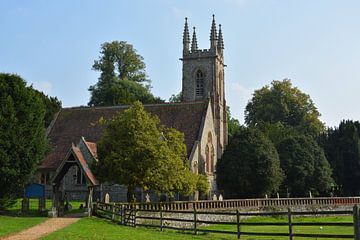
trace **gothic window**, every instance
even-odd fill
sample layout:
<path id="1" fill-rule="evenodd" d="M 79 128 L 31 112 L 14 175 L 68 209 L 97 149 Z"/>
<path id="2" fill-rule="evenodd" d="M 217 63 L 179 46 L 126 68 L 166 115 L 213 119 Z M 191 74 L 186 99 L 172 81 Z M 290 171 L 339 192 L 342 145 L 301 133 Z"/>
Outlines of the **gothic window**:
<path id="1" fill-rule="evenodd" d="M 199 69 L 196 73 L 196 96 L 203 96 L 204 94 L 204 75 L 202 71 L 200 70 Z"/>
<path id="2" fill-rule="evenodd" d="M 214 148 L 212 142 L 212 136 L 210 132 L 209 132 L 208 136 L 208 140 L 207 144 L 205 148 L 206 162 L 206 172 L 209 173 L 213 173 L 214 171 Z"/>

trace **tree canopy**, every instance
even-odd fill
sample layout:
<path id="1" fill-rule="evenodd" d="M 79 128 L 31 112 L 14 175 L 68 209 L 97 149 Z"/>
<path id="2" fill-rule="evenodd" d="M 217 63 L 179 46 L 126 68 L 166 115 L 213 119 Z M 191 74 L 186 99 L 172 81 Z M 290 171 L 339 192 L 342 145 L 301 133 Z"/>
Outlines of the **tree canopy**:
<path id="1" fill-rule="evenodd" d="M 33 89 L 34 91 L 42 101 L 45 107 L 45 114 L 44 119 L 45 127 L 48 127 L 53 119 L 54 119 L 55 114 L 61 109 L 61 101 L 59 101 L 57 97 L 53 97 L 46 95 L 42 92 L 35 89 Z"/>
<path id="2" fill-rule="evenodd" d="M 101 50 L 99 59 L 94 61 L 93 70 L 101 72 L 98 82 L 94 85 L 89 87 L 91 97 L 88 105 L 93 106 L 108 106 L 132 103 L 137 100 L 143 103 L 153 103 L 164 102 L 159 98 L 153 96 L 150 91 L 150 80 L 146 78 L 145 67 L 146 67 L 142 57 L 138 54 L 131 44 L 123 41 L 114 41 L 112 42 L 107 42 L 101 45 Z"/>
<path id="3" fill-rule="evenodd" d="M 338 192 L 336 193 L 346 196 L 360 195 L 360 186 L 357 184 L 353 184 L 360 181 L 360 122 L 348 120 L 340 123 L 338 127 L 334 128 L 329 128 L 327 133 L 322 141 L 324 145 L 326 156 L 330 163 L 333 169 L 333 175 L 337 184 Z"/>
<path id="4" fill-rule="evenodd" d="M 247 105 L 245 111 L 245 123 L 251 126 L 256 126 L 264 124 L 278 124 L 278 127 L 293 128 L 298 132 L 306 134 L 310 134 L 315 136 L 321 133 L 325 130 L 324 124 L 319 120 L 320 114 L 310 98 L 310 96 L 300 91 L 297 87 L 293 87 L 289 79 L 285 79 L 282 81 L 273 81 L 270 86 L 266 86 L 254 92 L 253 97 Z"/>
<path id="5" fill-rule="evenodd" d="M 21 192 L 25 184 L 34 172 L 37 166 L 44 156 L 47 144 L 45 137 L 44 119 L 45 109 L 42 100 L 32 87 L 27 87 L 25 82 L 20 76 L 9 74 L 0 74 L 0 161 L 0 208 L 4 208 L 10 205 L 18 193 Z"/>
<path id="6" fill-rule="evenodd" d="M 292 136 L 285 139 L 276 146 L 280 157 L 281 168 L 284 170 L 285 175 L 285 179 L 283 183 L 283 189 L 287 189 L 291 196 L 308 196 L 310 191 L 315 195 L 325 194 L 329 192 L 334 182 L 331 176 L 332 172 L 329 164 L 325 156 L 322 148 L 317 144 L 313 138 L 302 135 Z"/>
<path id="7" fill-rule="evenodd" d="M 252 128 L 240 127 L 238 131 L 235 133 L 225 151 L 222 158 L 217 162 L 217 182 L 219 189 L 224 190 L 225 197 L 230 198 L 264 197 L 266 194 L 270 194 L 277 191 L 281 183 L 283 176 L 278 155 L 274 146 L 271 141 L 266 138 L 259 130 Z"/>
<path id="8" fill-rule="evenodd" d="M 199 186 L 199 190 L 206 191 L 206 187 L 201 184 L 201 177 L 191 172 L 189 168 L 186 153 L 186 147 L 183 134 L 174 129 L 163 127 L 160 123 L 158 118 L 146 112 L 140 102 L 135 102 L 133 106 L 106 123 L 105 131 L 98 144 L 98 155 L 100 160 L 99 164 L 95 167 L 95 171 L 102 181 L 108 181 L 126 185 L 128 188 L 128 200 L 132 199 L 133 194 L 135 187 L 141 187 L 145 190 L 150 189 L 158 193 L 166 193 L 171 196 L 177 192 L 185 194 L 194 193 Z"/>

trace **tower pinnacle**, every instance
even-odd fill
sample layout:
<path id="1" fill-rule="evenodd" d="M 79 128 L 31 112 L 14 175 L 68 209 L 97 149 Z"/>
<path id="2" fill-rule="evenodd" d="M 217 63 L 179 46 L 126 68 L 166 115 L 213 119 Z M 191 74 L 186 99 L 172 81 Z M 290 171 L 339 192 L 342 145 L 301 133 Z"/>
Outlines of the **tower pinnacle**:
<path id="1" fill-rule="evenodd" d="M 196 34 L 195 27 L 193 27 L 193 32 L 192 41 L 191 48 L 191 52 L 196 52 L 194 51 L 198 50 L 197 39 Z"/>
<path id="2" fill-rule="evenodd" d="M 215 16 L 213 13 L 212 17 L 213 16 L 211 29 L 210 38 L 210 49 L 215 49 L 217 44 L 217 33 L 215 20 Z"/>
<path id="3" fill-rule="evenodd" d="M 189 51 L 190 39 L 188 25 L 187 21 L 187 17 L 186 16 L 185 21 L 183 36 L 183 53 L 188 53 Z"/>
<path id="4" fill-rule="evenodd" d="M 219 35 L 217 45 L 218 50 L 221 51 L 224 49 L 224 45 L 222 33 L 221 26 L 221 24 L 219 24 Z"/>

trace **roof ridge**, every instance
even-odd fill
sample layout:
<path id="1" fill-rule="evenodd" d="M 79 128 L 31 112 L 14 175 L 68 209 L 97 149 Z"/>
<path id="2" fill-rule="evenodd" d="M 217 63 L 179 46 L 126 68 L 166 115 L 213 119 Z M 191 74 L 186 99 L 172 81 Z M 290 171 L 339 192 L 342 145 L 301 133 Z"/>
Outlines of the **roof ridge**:
<path id="1" fill-rule="evenodd" d="M 60 108 L 67 110 L 67 109 L 76 110 L 98 109 L 125 109 L 130 107 L 132 105 L 117 105 L 115 106 L 82 106 L 68 107 Z M 182 102 L 178 102 L 172 103 L 170 102 L 153 104 L 143 104 L 145 108 L 146 107 L 150 107 L 167 106 L 184 105 L 188 105 L 203 104 L 208 102 L 205 100 L 197 100 L 199 101 Z"/>

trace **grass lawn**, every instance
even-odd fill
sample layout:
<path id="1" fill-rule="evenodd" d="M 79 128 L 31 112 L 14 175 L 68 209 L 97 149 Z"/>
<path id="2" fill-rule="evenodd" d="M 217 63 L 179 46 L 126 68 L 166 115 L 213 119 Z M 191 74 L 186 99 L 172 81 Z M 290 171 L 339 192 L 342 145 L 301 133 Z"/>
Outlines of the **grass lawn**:
<path id="1" fill-rule="evenodd" d="M 4 216 L 0 216 L 0 236 L 2 236 L 21 231 L 22 230 L 33 226 L 42 222 L 46 220 L 48 218 L 40 217 L 16 217 Z"/>
<path id="2" fill-rule="evenodd" d="M 110 239 L 129 239 L 133 240 L 142 239 L 152 240 L 189 239 L 205 239 L 209 240 L 218 239 L 236 239 L 236 235 L 226 235 L 209 233 L 205 234 L 201 233 L 196 236 L 190 233 L 179 232 L 165 229 L 162 233 L 158 229 L 140 228 L 135 228 L 118 225 L 107 220 L 94 217 L 92 218 L 84 218 L 72 225 L 66 228 L 53 233 L 42 239 L 50 240 L 59 239 Z M 294 233 L 318 233 L 353 234 L 353 227 L 325 227 L 315 226 L 313 227 L 294 227 Z M 287 232 L 288 230 L 287 226 L 271 226 L 267 227 L 261 226 L 242 226 L 242 231 L 253 232 Z M 352 217 L 338 217 L 307 218 L 295 218 L 293 222 L 352 222 Z M 285 222 L 287 219 L 275 218 L 253 218 L 246 221 L 249 222 L 263 222 L 267 221 L 272 222 Z M 236 231 L 236 226 L 222 225 L 214 225 L 204 228 L 221 230 Z M 276 237 L 242 236 L 241 239 L 269 239 L 288 239 L 288 237 Z M 306 239 L 304 238 L 300 238 L 296 237 L 296 239 Z"/>

